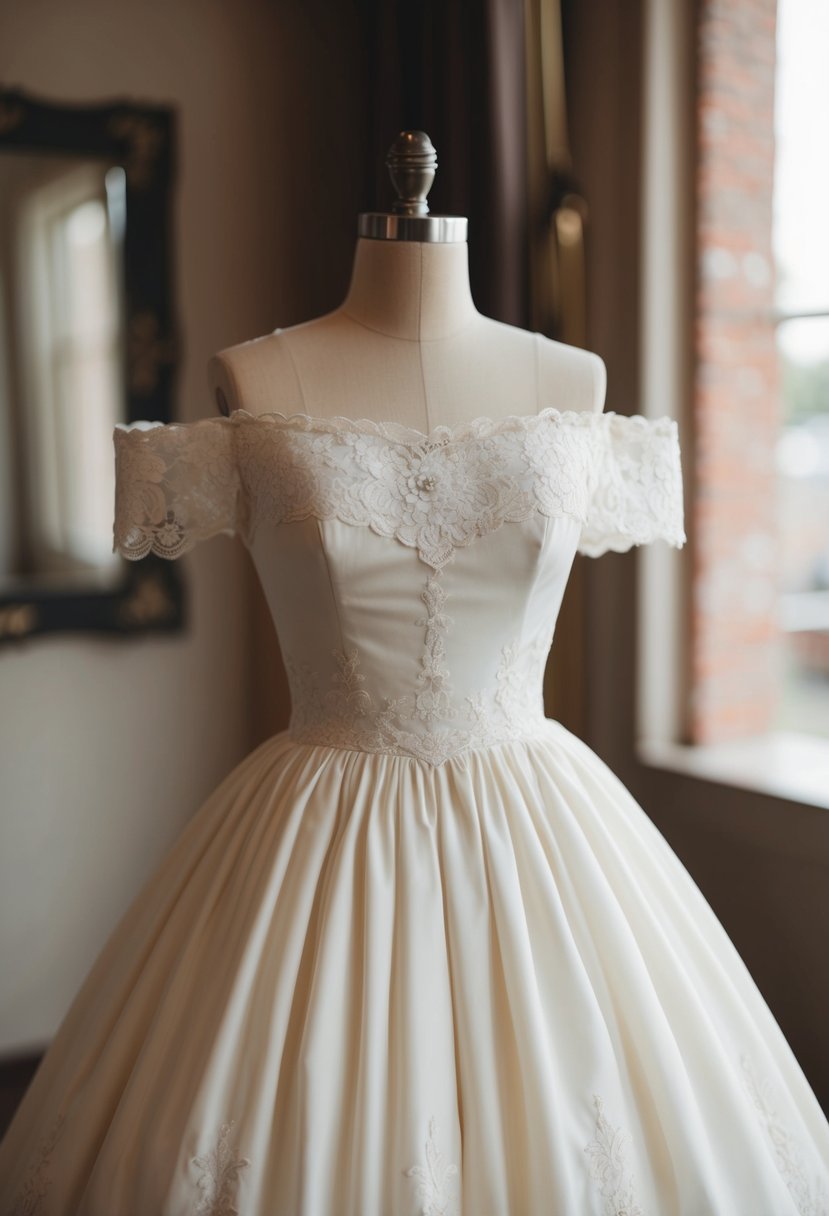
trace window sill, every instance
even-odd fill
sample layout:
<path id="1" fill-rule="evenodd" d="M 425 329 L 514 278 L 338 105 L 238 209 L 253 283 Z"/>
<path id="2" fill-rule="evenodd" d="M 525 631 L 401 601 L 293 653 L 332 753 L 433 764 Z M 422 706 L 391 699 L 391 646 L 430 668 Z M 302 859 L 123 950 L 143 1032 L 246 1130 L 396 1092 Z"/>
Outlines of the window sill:
<path id="1" fill-rule="evenodd" d="M 766 735 L 714 745 L 693 746 L 667 742 L 641 741 L 638 750 L 641 761 L 648 765 L 757 792 L 824 809 L 829 809 L 829 741 L 816 736 L 786 732 L 773 732 Z"/>

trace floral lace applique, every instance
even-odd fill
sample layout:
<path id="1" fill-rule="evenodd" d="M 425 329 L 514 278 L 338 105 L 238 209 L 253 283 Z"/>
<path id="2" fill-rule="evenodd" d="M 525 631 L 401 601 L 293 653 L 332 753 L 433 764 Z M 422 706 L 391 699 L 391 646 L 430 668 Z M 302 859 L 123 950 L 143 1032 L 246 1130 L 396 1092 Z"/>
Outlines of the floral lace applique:
<path id="1" fill-rule="evenodd" d="M 438 570 L 462 547 L 510 520 L 524 520 L 537 510 L 547 514 L 573 514 L 585 520 L 592 441 L 590 427 L 554 426 L 550 411 L 522 418 L 477 421 L 454 432 L 449 428 L 437 428 L 427 436 L 404 428 L 366 426 L 366 420 L 316 419 L 309 416 L 250 415 L 236 410 L 231 418 L 239 423 L 238 452 L 255 520 L 286 522 L 313 516 L 364 526 L 416 549 L 421 560 Z M 406 432 L 408 440 L 395 439 L 394 430 Z"/>
<path id="2" fill-rule="evenodd" d="M 222 1124 L 215 1147 L 202 1156 L 194 1156 L 190 1162 L 200 1170 L 197 1182 L 200 1194 L 194 1209 L 194 1216 L 239 1216 L 236 1204 L 240 1171 L 251 1164 L 248 1158 L 239 1156 L 230 1143 L 230 1135 L 235 1122 Z"/>
<path id="3" fill-rule="evenodd" d="M 43 1201 L 47 1198 L 52 1182 L 50 1169 L 53 1151 L 64 1125 L 64 1115 L 59 1115 L 46 1135 L 40 1143 L 35 1156 L 32 1160 L 13 1204 L 9 1211 L 9 1216 L 39 1216 L 43 1208 Z"/>
<path id="4" fill-rule="evenodd" d="M 669 418 L 651 419 L 638 415 L 621 417 L 611 413 L 597 416 L 597 449 L 592 472 L 592 488 L 589 511 L 578 546 L 580 552 L 589 556 L 598 556 L 607 551 L 626 551 L 636 544 L 647 544 L 662 538 L 675 547 L 682 547 L 685 541 L 682 477 L 677 424 Z"/>
<path id="5" fill-rule="evenodd" d="M 353 650 L 347 656 L 341 652 L 335 652 L 339 670 L 332 676 L 332 688 L 327 695 L 326 702 L 339 714 L 347 718 L 364 715 L 370 709 L 371 699 L 369 693 L 360 686 L 365 682 L 365 677 L 357 669 L 359 658 L 357 650 Z"/>
<path id="6" fill-rule="evenodd" d="M 425 1143 L 425 1164 L 417 1164 L 403 1171 L 405 1176 L 414 1182 L 420 1204 L 417 1216 L 458 1216 L 458 1189 L 459 1171 L 456 1163 L 446 1164 L 437 1144 L 436 1121 L 431 1116 L 428 1126 L 428 1133 Z"/>
<path id="7" fill-rule="evenodd" d="M 426 628 L 415 688 L 378 704 L 364 685 L 365 678 L 359 671 L 359 651 L 331 651 L 337 667 L 327 691 L 320 691 L 318 674 L 306 664 L 284 659 L 291 686 L 293 704 L 290 733 L 298 741 L 367 751 L 409 755 L 437 765 L 464 749 L 533 736 L 546 722 L 540 697 L 533 697 L 533 688 L 540 689 L 551 638 L 539 637 L 527 644 L 518 639 L 503 647 L 494 687 L 467 695 L 462 703 L 454 701 L 450 673 L 445 662 L 445 634 L 454 620 L 445 610 L 447 595 L 437 573 L 429 575 L 421 596 L 428 611 L 413 623 Z"/>
<path id="8" fill-rule="evenodd" d="M 233 431 L 223 419 L 204 419 L 191 423 L 173 424 L 147 423 L 119 424 L 114 431 L 116 487 L 112 548 L 131 560 L 141 560 L 151 552 L 168 559 L 177 558 L 199 541 L 221 532 L 231 534 L 246 527 Z"/>
<path id="9" fill-rule="evenodd" d="M 508 521 L 526 520 L 532 513 L 573 516 L 585 525 L 580 550 L 594 556 L 608 548 L 620 550 L 661 537 L 679 547 L 685 542 L 677 426 L 672 419 L 560 410 L 549 406 L 536 414 L 477 419 L 454 428 L 440 425 L 428 433 L 370 420 L 234 411 L 232 416 L 165 425 L 144 421 L 115 427 L 116 493 L 113 550 L 135 561 L 151 552 L 167 558 L 179 557 L 198 541 L 220 532 L 240 532 L 249 544 L 260 522 L 282 523 L 313 516 L 362 525 L 416 548 L 422 560 L 437 570 L 459 548 Z"/>
<path id="10" fill-rule="evenodd" d="M 445 611 L 446 593 L 437 576 L 430 576 L 426 582 L 422 597 L 427 608 L 427 614 L 416 619 L 415 624 L 426 628 L 426 633 L 420 668 L 417 677 L 418 690 L 394 704 L 398 712 L 407 713 L 430 725 L 455 714 L 451 699 L 450 673 L 444 664 L 445 656 L 445 647 L 443 635 L 454 621 Z"/>
<path id="11" fill-rule="evenodd" d="M 579 551 L 593 556 L 662 538 L 679 548 L 684 543 L 682 489 L 677 425 L 672 419 L 560 410 L 550 406 L 535 414 L 477 419 L 454 428 L 440 425 L 428 433 L 369 420 L 234 411 L 231 416 L 164 425 L 144 421 L 115 427 L 116 490 L 113 550 L 135 561 L 151 552 L 173 559 L 216 532 L 240 533 L 249 544 L 261 522 L 280 523 L 314 517 L 364 526 L 416 549 L 421 559 L 437 570 L 460 548 L 509 521 L 522 521 L 537 511 L 546 516 L 572 516 L 584 525 Z"/>
<path id="12" fill-rule="evenodd" d="M 602 1100 L 597 1094 L 593 1099 L 596 1112 L 594 1139 L 584 1147 L 589 1157 L 591 1178 L 596 1182 L 603 1201 L 603 1216 L 644 1216 L 637 1200 L 634 1185 L 627 1161 L 627 1136 L 619 1129 L 613 1127 L 605 1117 Z"/>
<path id="13" fill-rule="evenodd" d="M 361 687 L 366 678 L 359 670 L 359 653 L 355 648 L 347 652 L 335 649 L 330 652 L 337 667 L 331 677 L 331 686 L 323 694 L 320 689 L 318 673 L 305 662 L 296 662 L 289 656 L 284 656 L 284 665 L 289 678 L 292 691 L 292 708 L 291 733 L 298 741 L 316 742 L 318 730 L 324 729 L 325 740 L 348 741 L 357 728 L 355 722 L 369 715 L 373 703 L 371 695 Z"/>
<path id="14" fill-rule="evenodd" d="M 781 1119 L 774 1103 L 770 1084 L 766 1078 L 758 1078 L 753 1063 L 747 1055 L 742 1055 L 741 1062 L 747 1090 L 752 1099 L 774 1149 L 777 1166 L 789 1189 L 800 1216 L 829 1216 L 829 1205 L 824 1182 L 820 1177 L 815 1178 L 813 1187 L 804 1164 L 795 1139 Z"/>

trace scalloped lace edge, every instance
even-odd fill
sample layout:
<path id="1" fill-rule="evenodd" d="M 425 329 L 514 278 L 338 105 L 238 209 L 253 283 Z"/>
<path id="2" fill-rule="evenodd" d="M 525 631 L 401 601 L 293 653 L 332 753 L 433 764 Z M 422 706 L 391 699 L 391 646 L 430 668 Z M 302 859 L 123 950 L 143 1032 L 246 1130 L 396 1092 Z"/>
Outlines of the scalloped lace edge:
<path id="1" fill-rule="evenodd" d="M 220 415 L 186 421 L 139 420 L 115 424 L 114 434 L 119 442 L 158 426 L 168 429 L 189 428 L 200 425 L 228 425 L 243 421 L 276 425 L 294 425 L 300 430 L 372 434 L 393 440 L 417 442 L 452 441 L 497 433 L 501 430 L 530 429 L 541 420 L 552 418 L 564 424 L 580 427 L 605 427 L 621 433 L 626 429 L 665 435 L 679 434 L 677 420 L 667 415 L 649 417 L 639 414 L 624 415 L 611 410 L 598 413 L 591 411 L 563 410 L 549 406 L 536 413 L 506 415 L 500 418 L 484 415 L 455 424 L 439 424 L 427 431 L 390 421 L 334 415 L 326 417 L 298 411 L 288 414 L 276 410 L 255 414 L 242 408 L 234 409 L 229 416 Z"/>
<path id="2" fill-rule="evenodd" d="M 670 531 L 660 528 L 655 528 L 651 531 L 604 537 L 598 541 L 583 540 L 578 543 L 578 552 L 587 557 L 598 557 L 607 552 L 625 553 L 637 546 L 648 545 L 660 540 L 677 549 L 681 549 L 687 541 L 687 535 L 683 529 Z"/>
<path id="3" fill-rule="evenodd" d="M 676 420 L 666 415 L 650 418 L 640 414 L 625 415 L 610 411 L 596 411 L 560 410 L 552 405 L 532 414 L 510 414 L 499 418 L 483 415 L 453 425 L 439 424 L 427 431 L 396 422 L 366 418 L 353 418 L 340 415 L 324 417 L 303 412 L 286 413 L 271 411 L 254 414 L 242 408 L 232 411 L 229 416 L 206 421 L 268 423 L 278 425 L 293 425 L 302 430 L 328 432 L 365 433 L 405 443 L 440 443 L 455 442 L 472 437 L 484 437 L 506 430 L 529 430 L 538 423 L 549 418 L 563 424 L 581 427 L 607 427 L 614 430 L 629 428 L 670 436 L 679 430 Z"/>
<path id="4" fill-rule="evenodd" d="M 670 417 L 648 418 L 642 415 L 619 415 L 614 412 L 562 411 L 550 405 L 537 414 L 512 414 L 498 419 L 482 416 L 454 427 L 441 425 L 428 432 L 367 418 L 354 419 L 339 415 L 325 418 L 304 413 L 285 414 L 275 411 L 255 415 L 243 409 L 234 410 L 231 415 L 179 423 L 164 424 L 146 420 L 128 424 L 117 424 L 114 432 L 116 445 L 129 443 L 132 433 L 142 436 L 162 425 L 166 429 L 209 428 L 247 423 L 293 428 L 306 432 L 372 434 L 410 447 L 437 446 L 504 433 L 533 430 L 547 419 L 606 437 L 613 434 L 626 439 L 637 432 L 644 438 L 661 437 L 678 442 L 678 423 Z M 579 553 L 596 557 L 607 551 L 624 552 L 635 546 L 661 539 L 680 549 L 687 540 L 683 527 L 666 529 L 664 525 L 654 524 L 647 529 L 609 531 L 598 540 L 584 534 L 578 546 Z M 189 551 L 201 540 L 218 532 L 232 536 L 238 532 L 249 546 L 252 542 L 253 532 L 250 522 L 236 526 L 191 533 L 172 549 L 146 535 L 139 544 L 130 544 L 127 536 L 117 535 L 112 549 L 130 560 L 140 560 L 151 552 L 164 558 L 174 559 Z M 535 502 L 525 511 L 513 513 L 504 519 L 524 519 L 536 510 L 547 516 L 574 515 L 584 527 L 588 523 L 585 515 L 561 509 L 540 508 Z M 317 516 L 321 518 L 343 518 L 339 510 Z M 388 531 L 372 524 L 373 529 L 384 536 Z"/>

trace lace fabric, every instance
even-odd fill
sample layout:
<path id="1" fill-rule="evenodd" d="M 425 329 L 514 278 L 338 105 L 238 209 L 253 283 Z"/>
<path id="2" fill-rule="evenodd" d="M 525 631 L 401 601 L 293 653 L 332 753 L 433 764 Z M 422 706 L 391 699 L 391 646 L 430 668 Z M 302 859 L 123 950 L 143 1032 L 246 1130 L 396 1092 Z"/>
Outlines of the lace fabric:
<path id="1" fill-rule="evenodd" d="M 115 427 L 116 491 L 113 550 L 135 561 L 152 552 L 172 560 L 216 533 L 239 534 L 250 544 L 261 522 L 280 523 L 312 517 L 363 526 L 414 548 L 423 562 L 438 570 L 458 549 L 509 521 L 521 521 L 534 513 L 571 516 L 582 523 L 579 551 L 592 557 L 662 538 L 679 548 L 685 541 L 678 432 L 674 420 L 547 409 L 537 414 L 475 419 L 456 427 L 438 426 L 427 433 L 396 424 L 365 419 L 272 413 L 256 415 L 237 409 L 230 417 L 164 425 L 144 422 Z"/>
<path id="2" fill-rule="evenodd" d="M 589 556 L 599 556 L 609 550 L 620 552 L 661 539 L 678 548 L 685 544 L 683 494 L 677 422 L 668 418 L 648 419 L 640 415 L 622 416 L 609 413 L 597 417 L 595 430 L 597 440 L 589 512 L 579 542 L 579 552 Z"/>
<path id="3" fill-rule="evenodd" d="M 594 1094 L 593 1100 L 596 1113 L 594 1138 L 583 1148 L 589 1159 L 590 1175 L 597 1187 L 603 1203 L 603 1216 L 645 1216 L 637 1200 L 636 1191 L 628 1160 L 629 1136 L 621 1128 L 610 1124 L 604 1112 L 604 1103 L 599 1095 Z"/>
<path id="4" fill-rule="evenodd" d="M 250 1159 L 239 1155 L 230 1140 L 235 1120 L 221 1125 L 216 1141 L 206 1153 L 192 1158 L 190 1163 L 199 1170 L 197 1186 L 200 1195 L 193 1210 L 193 1216 L 239 1216 L 239 1209 L 236 1202 L 241 1171 L 251 1165 Z"/>
<path id="5" fill-rule="evenodd" d="M 745 1051 L 740 1057 L 746 1100 L 752 1103 L 769 1140 L 777 1166 L 799 1216 L 828 1216 L 829 1198 L 823 1178 L 811 1176 L 803 1158 L 802 1146 L 793 1130 L 780 1115 L 769 1078 L 759 1074 L 754 1060 Z M 602 1216 L 649 1216 L 640 1204 L 632 1160 L 634 1147 L 629 1132 L 607 1119 L 603 1097 L 593 1093 L 594 1125 L 592 1138 L 583 1147 L 588 1175 L 601 1202 Z M 208 1150 L 188 1160 L 196 1171 L 191 1209 L 193 1216 L 240 1216 L 240 1191 L 244 1172 L 255 1164 L 239 1152 L 232 1137 L 235 1121 L 231 1119 L 211 1136 Z M 418 1216 L 459 1216 L 461 1205 L 461 1162 L 451 1160 L 444 1151 L 448 1143 L 431 1114 L 419 1162 L 400 1171 L 413 1190 Z M 38 1144 L 8 1216 L 40 1216 L 53 1191 L 51 1161 L 66 1121 L 62 1113 Z"/>
<path id="6" fill-rule="evenodd" d="M 805 1164 L 797 1138 L 779 1112 L 770 1079 L 759 1073 L 756 1063 L 748 1053 L 743 1053 L 740 1060 L 746 1090 L 753 1102 L 761 1123 L 766 1129 L 779 1171 L 787 1186 L 800 1216 L 829 1216 L 829 1191 L 825 1180 L 819 1177 L 812 1177 Z"/>
<path id="7" fill-rule="evenodd" d="M 188 423 L 165 424 L 143 421 L 115 426 L 113 436 L 115 451 L 115 509 L 112 550 L 131 560 L 141 560 L 151 552 L 168 559 L 176 559 L 198 542 L 221 532 L 232 535 L 244 528 L 244 508 L 233 429 L 224 424 L 226 420 L 210 418 Z"/>
<path id="8" fill-rule="evenodd" d="M 290 733 L 296 742 L 408 756 L 436 766 L 468 749 L 539 737 L 546 725 L 543 703 L 542 681 L 551 638 L 545 634 L 526 644 L 520 635 L 502 647 L 493 685 L 459 697 L 446 664 L 445 638 L 454 620 L 446 611 L 446 594 L 437 573 L 428 577 L 421 595 L 427 613 L 412 624 L 425 627 L 420 663 L 414 686 L 393 697 L 381 698 L 367 686 L 360 668 L 360 650 L 333 650 L 335 665 L 328 687 L 323 691 L 319 673 L 308 665 L 296 663 L 290 655 L 283 656 L 291 688 L 292 711 Z"/>
<path id="9" fill-rule="evenodd" d="M 457 1163 L 446 1161 L 439 1147 L 435 1117 L 429 1119 L 427 1138 L 424 1145 L 423 1161 L 404 1170 L 404 1176 L 414 1184 L 419 1202 L 418 1216 L 459 1216 L 459 1194 L 460 1170 Z"/>

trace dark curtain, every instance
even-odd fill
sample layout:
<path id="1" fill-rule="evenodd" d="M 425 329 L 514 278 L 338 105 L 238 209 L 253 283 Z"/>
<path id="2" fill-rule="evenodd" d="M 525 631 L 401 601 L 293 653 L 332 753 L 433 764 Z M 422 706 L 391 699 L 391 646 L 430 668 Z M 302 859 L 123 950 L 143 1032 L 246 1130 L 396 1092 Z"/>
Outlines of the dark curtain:
<path id="1" fill-rule="evenodd" d="M 401 129 L 425 130 L 437 149 L 438 169 L 428 202 L 432 214 L 467 215 L 471 290 L 478 310 L 508 324 L 530 329 L 527 263 L 527 185 L 526 94 L 524 7 L 521 0 L 410 0 L 406 3 L 362 0 L 359 8 L 364 26 L 366 54 L 366 161 L 362 178 L 365 185 L 361 210 L 389 210 L 395 196 L 384 163 L 387 150 Z"/>

